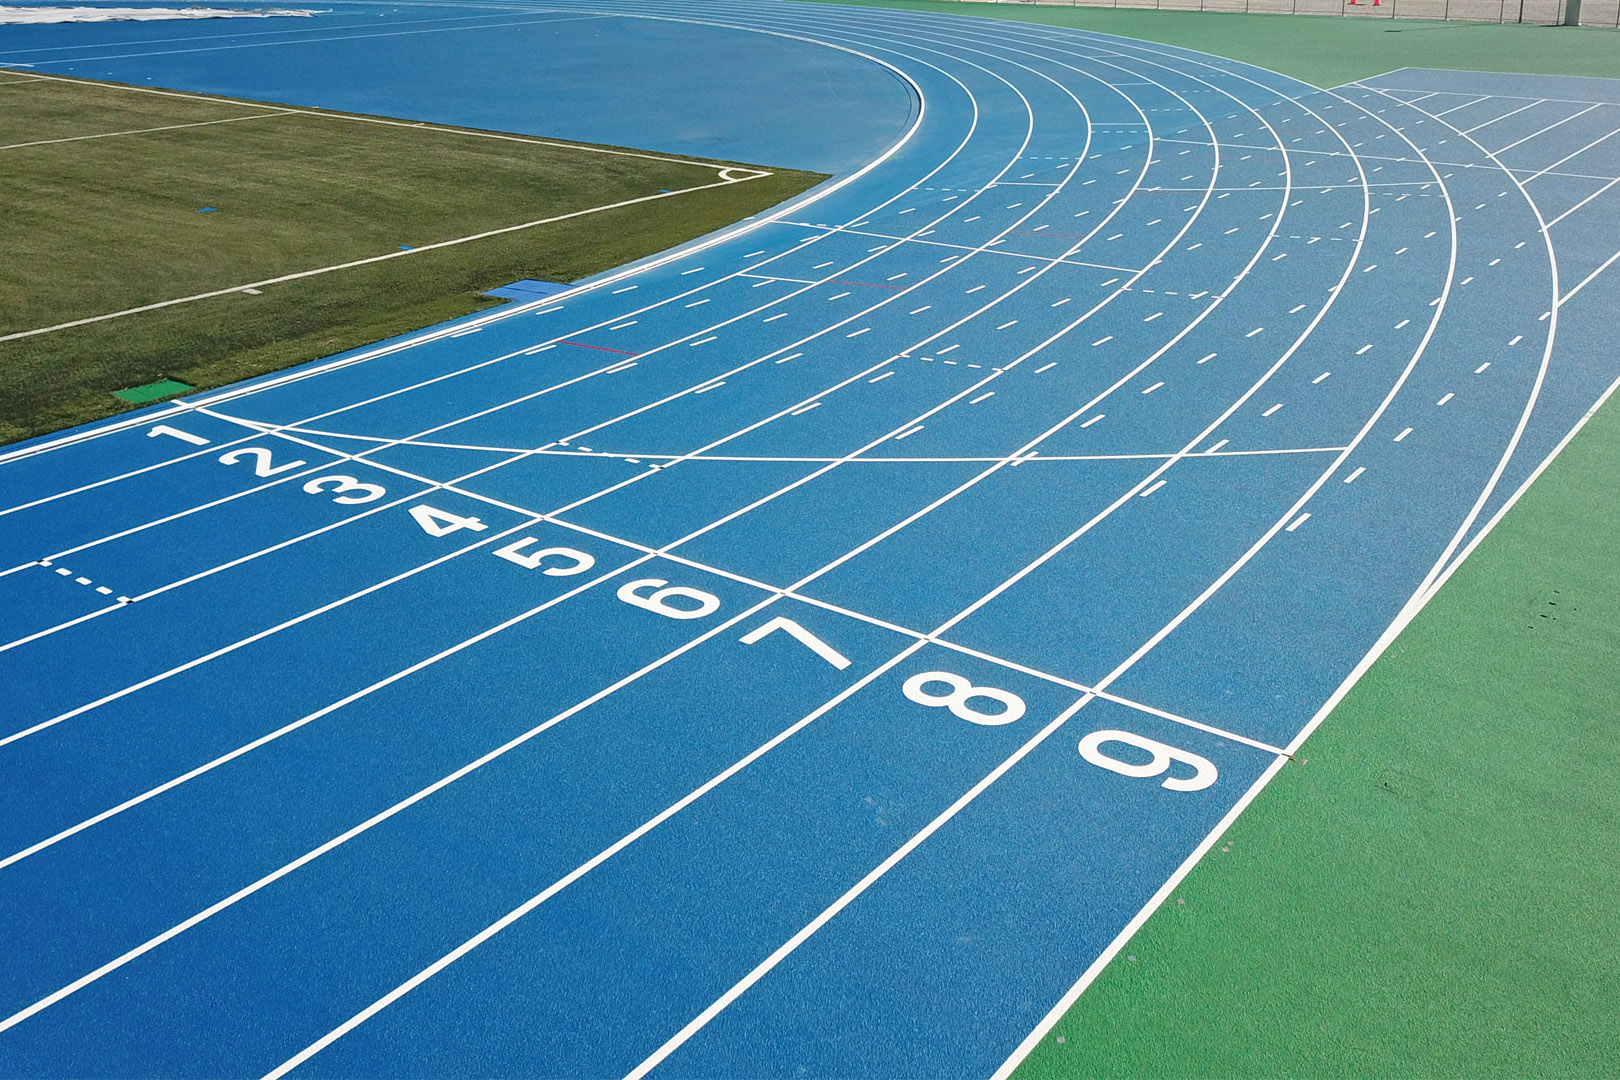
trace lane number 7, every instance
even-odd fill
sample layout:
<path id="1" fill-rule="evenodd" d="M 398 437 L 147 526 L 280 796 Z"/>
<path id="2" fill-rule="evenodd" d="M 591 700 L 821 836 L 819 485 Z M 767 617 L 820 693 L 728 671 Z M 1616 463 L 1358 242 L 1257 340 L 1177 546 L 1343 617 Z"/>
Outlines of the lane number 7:
<path id="1" fill-rule="evenodd" d="M 778 616 L 746 634 L 740 640 L 743 644 L 752 645 L 779 630 L 785 632 L 838 670 L 844 670 L 852 662 L 827 643 L 790 618 Z"/>

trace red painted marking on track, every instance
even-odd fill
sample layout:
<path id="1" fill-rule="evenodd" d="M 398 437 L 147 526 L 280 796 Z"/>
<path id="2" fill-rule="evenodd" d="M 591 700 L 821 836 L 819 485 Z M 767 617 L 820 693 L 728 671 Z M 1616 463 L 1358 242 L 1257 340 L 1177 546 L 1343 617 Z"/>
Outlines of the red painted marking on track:
<path id="1" fill-rule="evenodd" d="M 841 284 L 852 285 L 897 290 L 902 287 L 884 284 L 868 283 L 855 281 L 835 280 L 830 280 L 828 284 Z"/>
<path id="2" fill-rule="evenodd" d="M 636 356 L 640 355 L 639 353 L 606 347 L 587 344 L 570 340 L 559 340 L 559 344 L 567 345 L 622 354 L 630 356 Z"/>

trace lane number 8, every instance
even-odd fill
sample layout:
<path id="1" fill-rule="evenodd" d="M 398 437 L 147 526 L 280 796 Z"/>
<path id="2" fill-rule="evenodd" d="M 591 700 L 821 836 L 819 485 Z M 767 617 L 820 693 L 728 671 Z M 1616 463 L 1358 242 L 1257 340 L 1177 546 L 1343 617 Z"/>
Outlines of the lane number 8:
<path id="1" fill-rule="evenodd" d="M 1017 695 L 999 688 L 974 686 L 964 677 L 948 672 L 930 671 L 913 675 L 902 686 L 904 697 L 923 706 L 947 708 L 956 717 L 979 725 L 996 726 L 1013 723 L 1024 715 L 1026 708 L 1025 702 Z M 980 698 L 1000 703 L 1003 708 L 998 712 L 982 712 L 969 703 Z M 944 684 L 950 688 L 950 693 L 942 695 L 930 693 L 928 687 L 934 684 Z"/>

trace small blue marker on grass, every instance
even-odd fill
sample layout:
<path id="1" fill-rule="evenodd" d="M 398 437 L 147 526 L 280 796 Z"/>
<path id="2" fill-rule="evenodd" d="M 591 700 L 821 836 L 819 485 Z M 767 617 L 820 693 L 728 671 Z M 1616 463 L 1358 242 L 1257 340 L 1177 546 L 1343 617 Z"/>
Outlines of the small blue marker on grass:
<path id="1" fill-rule="evenodd" d="M 193 211 L 196 213 L 217 212 L 217 208 L 211 206 L 207 206 Z"/>

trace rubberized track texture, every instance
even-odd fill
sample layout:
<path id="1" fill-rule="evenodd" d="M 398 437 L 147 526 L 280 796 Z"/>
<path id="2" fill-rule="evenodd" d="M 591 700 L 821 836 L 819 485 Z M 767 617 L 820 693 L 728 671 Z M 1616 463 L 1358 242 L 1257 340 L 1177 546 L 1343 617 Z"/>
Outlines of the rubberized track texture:
<path id="1" fill-rule="evenodd" d="M 603 1076 L 982 1075 L 1009 1069 L 1256 793 L 1616 377 L 1602 322 L 1614 309 L 1620 97 L 1608 82 L 1405 71 L 1329 92 L 1208 55 L 1077 31 L 906 13 L 727 0 L 694 17 L 655 3 L 570 4 L 618 22 L 668 18 L 847 50 L 906 79 L 920 105 L 903 136 L 878 157 L 767 217 L 548 299 L 15 449 L 0 459 L 5 731 L 0 736 L 0 890 L 5 936 L 0 1058 L 11 1075 Z"/>

